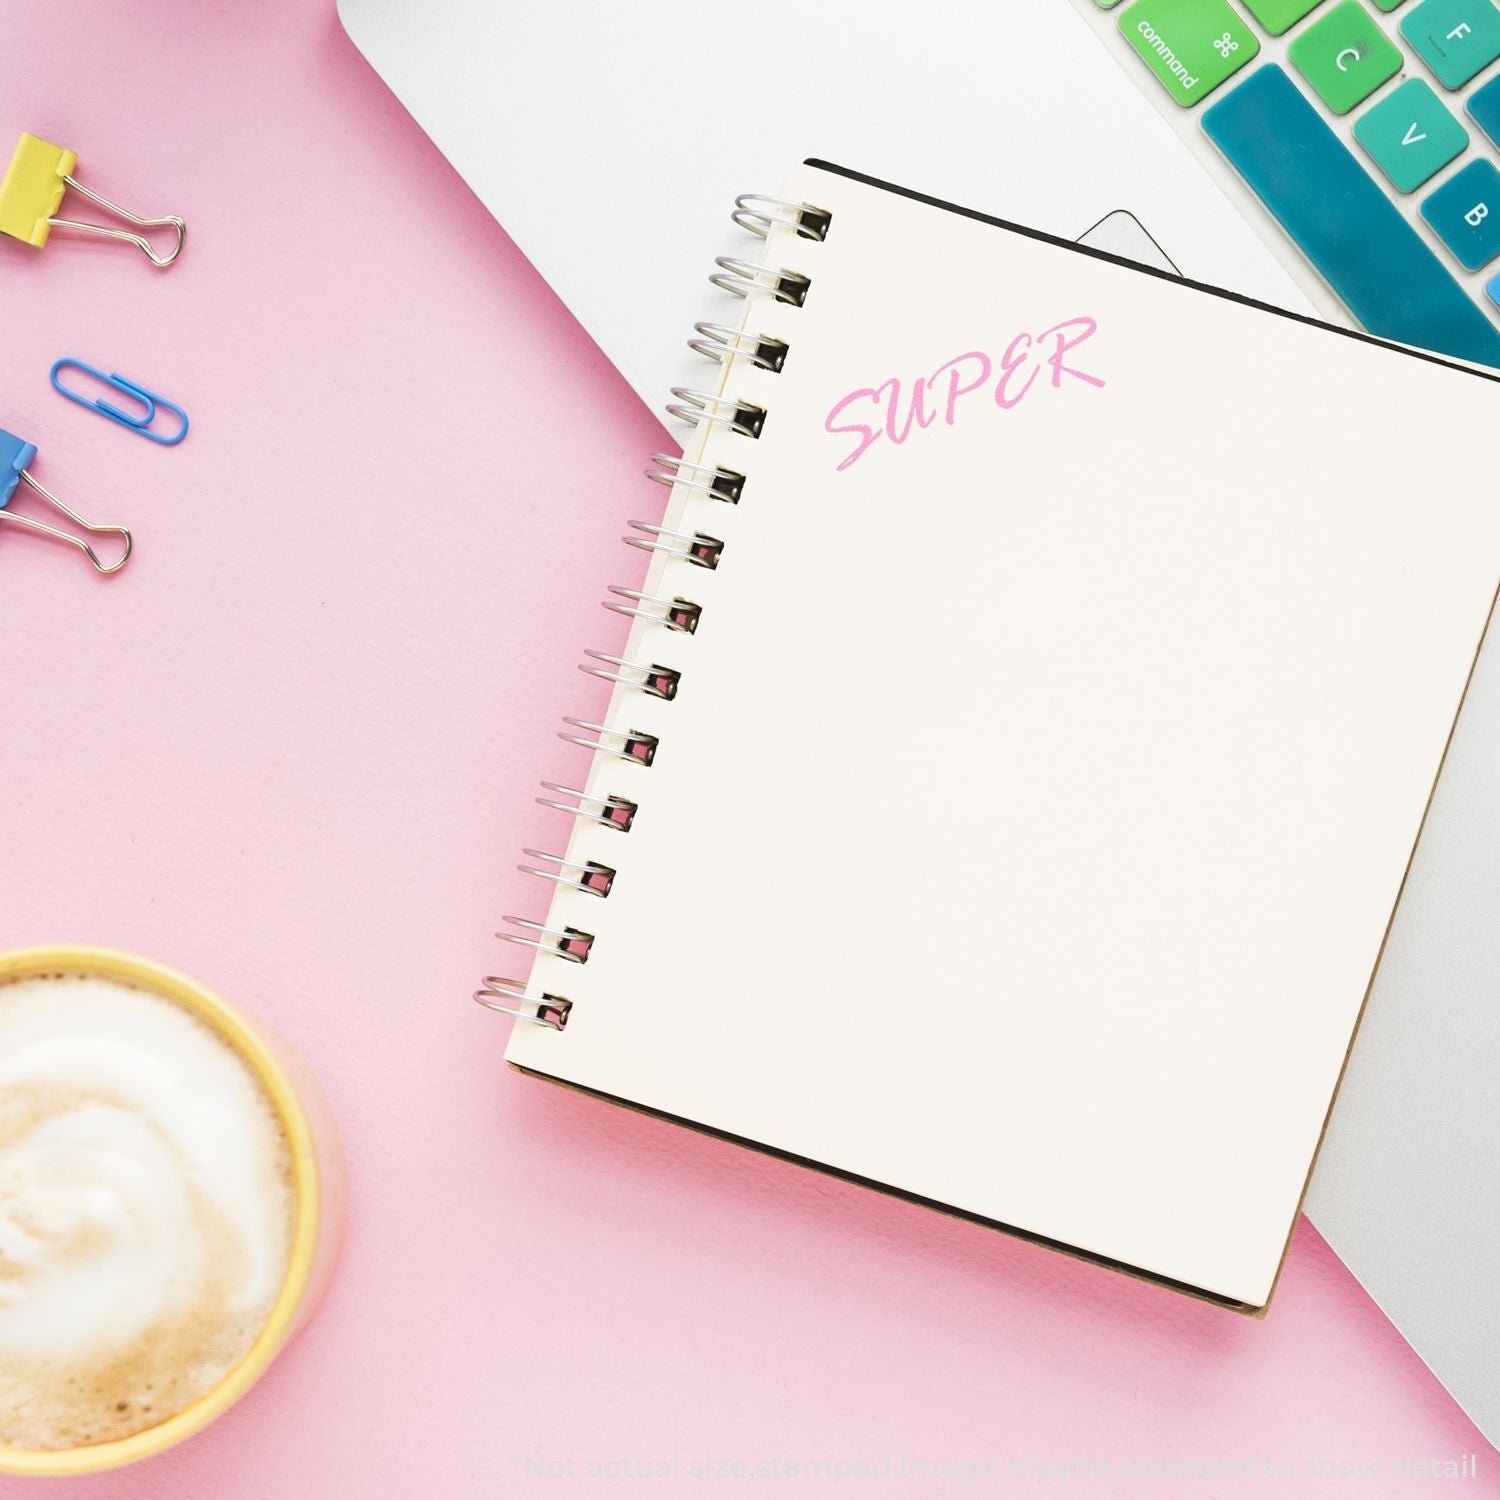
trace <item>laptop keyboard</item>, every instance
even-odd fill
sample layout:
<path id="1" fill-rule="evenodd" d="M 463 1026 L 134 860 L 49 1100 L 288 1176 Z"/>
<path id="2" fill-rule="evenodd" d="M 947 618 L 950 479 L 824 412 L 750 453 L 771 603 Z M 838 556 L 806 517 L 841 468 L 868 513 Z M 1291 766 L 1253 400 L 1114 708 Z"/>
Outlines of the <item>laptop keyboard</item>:
<path id="1" fill-rule="evenodd" d="M 1102 9 L 1116 8 L 1118 31 L 1172 100 L 1197 113 L 1203 130 L 1361 324 L 1374 333 L 1500 368 L 1500 168 L 1500 11 L 1492 0 L 1221 0 L 1096 0 Z M 1262 37 L 1286 39 L 1277 62 L 1261 57 Z"/>

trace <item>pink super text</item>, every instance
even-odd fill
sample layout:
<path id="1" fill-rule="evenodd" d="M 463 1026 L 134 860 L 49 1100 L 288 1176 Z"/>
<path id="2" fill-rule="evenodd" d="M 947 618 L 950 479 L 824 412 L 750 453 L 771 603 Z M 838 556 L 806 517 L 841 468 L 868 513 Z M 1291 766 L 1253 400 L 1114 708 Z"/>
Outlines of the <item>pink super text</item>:
<path id="1" fill-rule="evenodd" d="M 962 414 L 985 408 L 1011 410 L 1023 401 L 1041 378 L 1053 388 L 1062 388 L 1065 378 L 1099 388 L 1106 382 L 1078 365 L 1076 351 L 1097 332 L 1097 322 L 1092 317 L 1078 316 L 1058 323 L 1037 334 L 1017 333 L 997 360 L 982 350 L 971 350 L 946 360 L 932 374 L 904 381 L 899 375 L 849 392 L 834 404 L 823 425 L 830 435 L 852 439 L 852 446 L 835 468 L 845 471 L 862 458 L 882 437 L 897 446 L 938 421 L 951 428 Z"/>

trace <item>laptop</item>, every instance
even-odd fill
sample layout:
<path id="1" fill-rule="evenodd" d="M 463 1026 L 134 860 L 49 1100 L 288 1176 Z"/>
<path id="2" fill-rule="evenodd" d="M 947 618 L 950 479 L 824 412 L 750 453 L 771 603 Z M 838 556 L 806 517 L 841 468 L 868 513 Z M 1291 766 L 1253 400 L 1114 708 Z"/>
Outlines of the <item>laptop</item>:
<path id="1" fill-rule="evenodd" d="M 959 0 L 913 9 L 878 0 L 708 6 L 556 0 L 544 6 L 495 6 L 491 0 L 338 0 L 349 36 L 644 400 L 657 405 L 672 386 L 700 384 L 701 362 L 681 342 L 705 310 L 705 273 L 732 245 L 724 207 L 738 192 L 775 192 L 787 165 L 815 154 L 1044 231 L 1075 238 L 1277 305 L 1500 367 L 1500 10 L 1489 0 Z M 1500 1005 L 1500 798 L 1489 770 L 1500 758 L 1500 652 L 1483 654 L 1429 816 L 1305 1207 L 1316 1227 L 1488 1437 L 1500 1442 L 1500 1294 L 1490 1263 L 1500 1238 Z M 1425 442 L 1441 483 L 1441 434 L 1404 432 L 1395 391 L 1363 432 L 1329 434 L 1329 442 Z M 1253 432 L 1263 419 L 1249 410 L 1234 418 Z"/>

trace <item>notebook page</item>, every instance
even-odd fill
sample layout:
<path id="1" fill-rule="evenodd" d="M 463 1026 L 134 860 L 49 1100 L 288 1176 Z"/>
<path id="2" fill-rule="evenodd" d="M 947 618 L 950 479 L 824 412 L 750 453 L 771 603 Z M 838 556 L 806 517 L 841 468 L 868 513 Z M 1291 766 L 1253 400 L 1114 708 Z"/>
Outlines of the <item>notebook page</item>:
<path id="1" fill-rule="evenodd" d="M 574 1001 L 565 1031 L 518 1023 L 507 1054 L 512 1062 L 1255 1307 L 1267 1300 L 1500 574 L 1500 524 L 1485 451 L 1500 395 L 1492 379 L 1292 319 L 808 165 L 784 189 L 834 215 L 824 244 L 780 232 L 743 254 L 812 278 L 804 307 L 752 298 L 746 324 L 791 346 L 779 375 L 734 364 L 726 388 L 768 411 L 760 439 L 714 432 L 703 456 L 749 476 L 737 507 L 675 491 L 666 524 L 725 540 L 716 572 L 658 558 L 645 588 L 703 604 L 694 636 L 639 622 L 624 655 L 682 670 L 675 702 L 621 689 L 607 719 L 660 736 L 651 767 L 598 758 L 588 788 L 640 803 L 628 835 L 578 823 L 569 852 L 619 869 L 607 900 L 561 890 L 548 922 L 597 934 L 585 967 L 539 958 L 532 985 Z M 1423 444 L 1383 438 L 1394 417 L 1403 432 L 1443 433 L 1441 473 Z M 703 316 L 736 321 L 735 304 L 708 291 Z"/>

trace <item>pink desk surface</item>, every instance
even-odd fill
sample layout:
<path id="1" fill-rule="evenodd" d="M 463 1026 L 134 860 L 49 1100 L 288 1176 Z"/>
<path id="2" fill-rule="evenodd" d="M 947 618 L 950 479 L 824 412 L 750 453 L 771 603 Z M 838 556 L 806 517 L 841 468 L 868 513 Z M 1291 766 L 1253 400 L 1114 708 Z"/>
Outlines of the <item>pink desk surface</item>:
<path id="1" fill-rule="evenodd" d="M 346 1131 L 353 1198 L 344 1260 L 322 1313 L 235 1412 L 182 1448 L 125 1473 L 53 1485 L 55 1495 L 235 1500 L 239 1497 L 762 1494 L 1199 1496 L 1500 1494 L 1500 1461 L 1304 1223 L 1267 1322 L 1251 1322 L 982 1230 L 519 1077 L 502 1067 L 506 1024 L 468 1001 L 477 976 L 496 967 L 501 913 L 540 914 L 545 892 L 514 869 L 519 848 L 558 837 L 558 820 L 532 803 L 536 780 L 580 769 L 554 729 L 604 700 L 575 668 L 582 648 L 618 638 L 598 599 L 632 564 L 617 540 L 628 518 L 660 511 L 660 492 L 639 474 L 662 431 L 357 55 L 326 0 L 8 0 L 3 124 L 78 148 L 81 179 L 146 212 L 181 211 L 191 236 L 178 268 L 158 275 L 135 252 L 59 237 L 41 254 L 1 241 L 0 423 L 39 443 L 38 476 L 87 515 L 133 525 L 138 555 L 118 579 L 98 581 L 72 551 L 0 531 L 5 774 L 0 802 L 0 947 L 70 939 L 130 948 L 183 967 L 273 1021 L 316 1065 Z M 124 372 L 187 406 L 193 431 L 181 449 L 159 449 L 61 401 L 45 378 L 61 353 Z M 1408 1478 L 1399 1465 L 1480 1453 L 1477 1480 Z M 733 1464 L 780 1466 L 776 1477 L 729 1478 Z"/>

